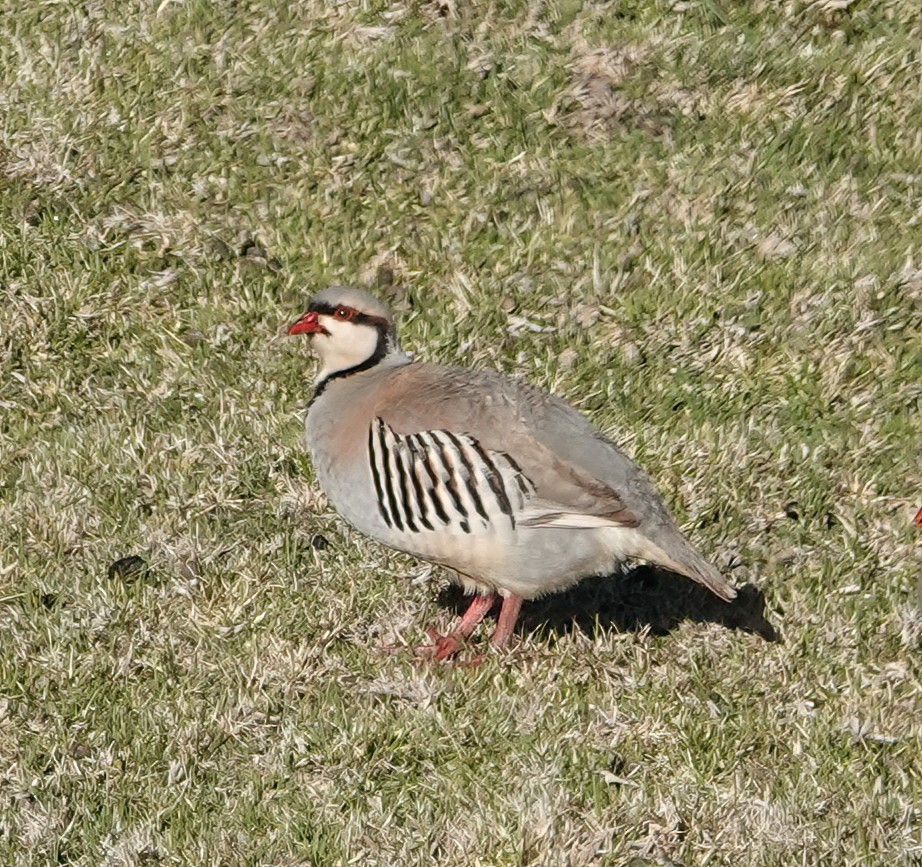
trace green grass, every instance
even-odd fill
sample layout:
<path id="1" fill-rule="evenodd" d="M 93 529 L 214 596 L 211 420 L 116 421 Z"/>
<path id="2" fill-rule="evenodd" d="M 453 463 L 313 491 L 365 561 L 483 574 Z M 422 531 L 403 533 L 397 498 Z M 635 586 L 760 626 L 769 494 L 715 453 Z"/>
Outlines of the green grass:
<path id="1" fill-rule="evenodd" d="M 0 863 L 14 864 L 491 865 L 918 865 L 922 859 L 922 620 L 918 536 L 908 524 L 920 500 L 922 341 L 922 92 L 919 87 L 921 26 L 915 2 L 460 3 L 18 3 L 0 2 Z M 420 665 L 385 645 L 420 643 L 426 624 L 448 625 L 456 606 L 438 573 L 355 534 L 331 512 L 298 439 L 313 369 L 302 342 L 280 336 L 311 293 L 335 281 L 367 284 L 397 305 L 405 346 L 429 360 L 497 367 L 553 389 L 586 412 L 649 470 L 693 540 L 739 584 L 760 587 L 779 643 L 736 628 L 690 589 L 637 573 L 529 607 L 513 651 L 474 668 Z M 147 569 L 109 572 L 115 560 L 140 555 Z"/>

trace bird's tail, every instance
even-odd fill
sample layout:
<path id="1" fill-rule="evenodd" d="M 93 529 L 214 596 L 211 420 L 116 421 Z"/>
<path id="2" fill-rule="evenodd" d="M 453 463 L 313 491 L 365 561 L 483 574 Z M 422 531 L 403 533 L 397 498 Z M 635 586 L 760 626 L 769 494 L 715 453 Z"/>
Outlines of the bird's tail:
<path id="1" fill-rule="evenodd" d="M 716 567 L 703 558 L 683 537 L 679 536 L 670 546 L 671 551 L 667 552 L 657 545 L 657 554 L 662 556 L 650 557 L 654 562 L 685 576 L 703 585 L 720 598 L 728 602 L 736 598 L 737 592 L 721 575 Z"/>

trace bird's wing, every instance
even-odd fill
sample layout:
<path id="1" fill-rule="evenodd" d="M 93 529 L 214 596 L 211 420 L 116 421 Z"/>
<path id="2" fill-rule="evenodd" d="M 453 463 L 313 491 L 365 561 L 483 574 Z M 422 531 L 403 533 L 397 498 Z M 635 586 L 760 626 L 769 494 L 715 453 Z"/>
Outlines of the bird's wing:
<path id="1" fill-rule="evenodd" d="M 528 492 L 516 517 L 518 522 L 527 526 L 583 528 L 611 526 L 634 527 L 639 521 L 616 489 L 543 441 L 539 417 L 542 403 L 550 398 L 544 393 L 490 372 L 412 364 L 396 371 L 380 394 L 376 417 L 382 421 L 382 436 L 392 436 L 399 448 L 414 452 L 416 461 L 433 452 L 444 465 L 457 468 L 460 478 L 476 477 L 484 488 L 493 491 L 499 489 L 513 467 L 512 475 L 524 481 Z M 579 414 L 562 404 L 591 434 L 596 432 Z M 584 436 L 587 430 L 573 431 Z"/>

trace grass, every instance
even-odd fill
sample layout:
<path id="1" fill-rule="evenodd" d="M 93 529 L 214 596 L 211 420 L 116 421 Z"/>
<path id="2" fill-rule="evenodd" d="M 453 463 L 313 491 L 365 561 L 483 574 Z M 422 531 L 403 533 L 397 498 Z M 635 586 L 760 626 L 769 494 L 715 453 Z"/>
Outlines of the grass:
<path id="1" fill-rule="evenodd" d="M 0 862 L 38 864 L 916 865 L 922 860 L 922 623 L 917 536 L 908 523 L 920 503 L 922 324 L 920 23 L 914 2 L 859 2 L 383 3 L 12 3 L 0 2 L 0 829 Z M 425 359 L 498 367 L 552 389 L 583 409 L 649 470 L 692 538 L 748 592 L 755 617 L 782 637 L 767 643 L 748 619 L 728 620 L 685 586 L 637 571 L 531 607 L 513 652 L 473 668 L 416 665 L 410 655 L 379 652 L 389 642 L 419 643 L 425 624 L 448 625 L 455 605 L 437 572 L 356 535 L 334 515 L 317 488 L 298 436 L 313 369 L 302 342 L 281 339 L 282 329 L 317 288 L 348 280 L 370 286 L 396 304 L 406 346 Z"/>

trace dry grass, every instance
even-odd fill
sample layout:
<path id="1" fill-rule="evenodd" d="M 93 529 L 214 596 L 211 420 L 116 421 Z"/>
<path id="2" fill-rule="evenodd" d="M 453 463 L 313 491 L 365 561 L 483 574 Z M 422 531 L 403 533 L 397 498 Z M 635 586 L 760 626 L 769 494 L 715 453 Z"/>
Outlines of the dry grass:
<path id="1" fill-rule="evenodd" d="M 0 737 L 0 862 L 23 864 L 893 865 L 922 863 L 922 591 L 917 538 L 908 522 L 918 505 L 922 331 L 920 24 L 914 3 L 414 3 L 206 4 L 200 0 L 115 6 L 111 3 L 0 5 Z M 437 572 L 359 537 L 337 519 L 316 487 L 298 436 L 312 370 L 301 345 L 281 340 L 281 328 L 319 286 L 353 280 L 376 288 L 401 310 L 406 345 L 427 359 L 495 366 L 551 387 L 588 413 L 650 471 L 692 536 L 747 592 L 729 612 L 687 586 L 643 569 L 528 606 L 516 649 L 477 668 L 423 667 L 383 646 L 420 641 L 424 624 L 447 625 L 458 604 Z"/>

